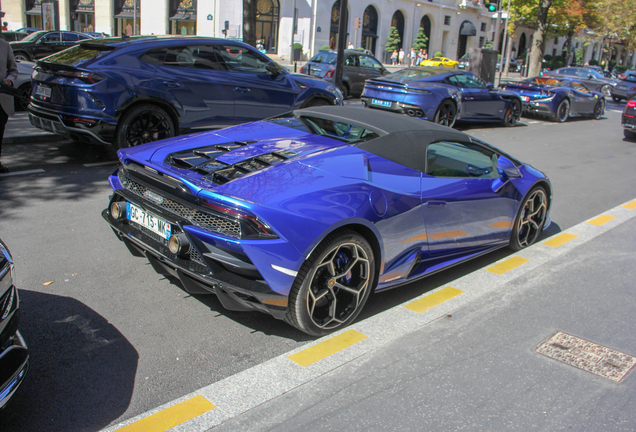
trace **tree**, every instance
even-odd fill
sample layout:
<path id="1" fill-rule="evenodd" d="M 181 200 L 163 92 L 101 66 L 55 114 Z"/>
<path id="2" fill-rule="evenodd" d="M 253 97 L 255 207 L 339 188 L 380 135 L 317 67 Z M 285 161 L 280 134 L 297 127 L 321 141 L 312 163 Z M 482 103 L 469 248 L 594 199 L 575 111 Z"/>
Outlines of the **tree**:
<path id="1" fill-rule="evenodd" d="M 256 46 L 256 24 L 257 4 L 257 0 L 243 0 L 243 42 L 244 42 L 252 46 Z"/>
<path id="2" fill-rule="evenodd" d="M 396 27 L 392 26 L 390 30 L 390 33 L 388 37 L 387 36 L 387 41 L 385 45 L 385 51 L 390 52 L 392 52 L 398 48 L 401 41 L 399 34 L 399 33 Z"/>
<path id="3" fill-rule="evenodd" d="M 428 42 L 429 38 L 424 34 L 424 30 L 423 27 L 420 27 L 417 34 L 415 39 L 413 42 L 412 46 L 417 52 L 421 49 L 427 49 L 428 45 Z"/>

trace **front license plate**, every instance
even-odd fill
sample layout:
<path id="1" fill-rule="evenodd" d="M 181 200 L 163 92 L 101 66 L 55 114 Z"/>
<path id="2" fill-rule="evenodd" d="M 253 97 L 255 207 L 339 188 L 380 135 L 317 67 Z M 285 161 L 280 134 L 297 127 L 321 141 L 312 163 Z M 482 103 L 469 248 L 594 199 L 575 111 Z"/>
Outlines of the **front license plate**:
<path id="1" fill-rule="evenodd" d="M 527 102 L 531 99 L 527 96 L 521 96 L 522 101 Z"/>
<path id="2" fill-rule="evenodd" d="M 372 99 L 372 104 L 386 107 L 390 107 L 391 106 L 391 102 L 390 101 L 386 101 L 374 99 Z"/>
<path id="3" fill-rule="evenodd" d="M 146 228 L 167 240 L 171 237 L 171 225 L 166 221 L 158 217 L 131 203 L 127 203 L 127 219 L 136 223 Z"/>
<path id="4" fill-rule="evenodd" d="M 44 97 L 51 97 L 51 95 L 52 89 L 49 87 L 38 85 L 36 89 L 35 94 Z"/>

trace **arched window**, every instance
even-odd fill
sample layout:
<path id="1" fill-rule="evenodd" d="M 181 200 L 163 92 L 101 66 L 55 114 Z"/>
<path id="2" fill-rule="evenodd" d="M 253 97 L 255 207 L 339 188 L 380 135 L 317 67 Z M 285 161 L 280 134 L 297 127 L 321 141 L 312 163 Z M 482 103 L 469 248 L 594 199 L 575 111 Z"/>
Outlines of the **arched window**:
<path id="1" fill-rule="evenodd" d="M 525 58 L 527 49 L 527 39 L 525 33 L 522 33 L 520 37 L 519 44 L 518 56 L 524 58 Z"/>
<path id="2" fill-rule="evenodd" d="M 278 0 L 258 0 L 256 7 L 257 11 L 256 16 L 256 39 L 262 41 L 263 48 L 269 53 L 277 53 L 277 44 L 279 20 L 279 4 Z"/>
<path id="3" fill-rule="evenodd" d="M 329 45 L 331 49 L 337 49 L 338 45 L 339 35 L 340 13 L 340 0 L 336 0 L 332 6 L 331 15 L 330 38 Z M 348 33 L 348 16 L 346 13 L 344 19 L 345 19 L 347 35 Z"/>
<path id="4" fill-rule="evenodd" d="M 424 15 L 426 16 L 423 16 L 420 22 L 420 27 L 423 28 L 425 36 L 429 39 L 428 40 L 425 48 L 428 54 L 430 44 L 431 42 L 431 23 L 430 19 L 428 15 Z"/>
<path id="5" fill-rule="evenodd" d="M 397 10 L 394 14 L 391 21 L 391 27 L 396 27 L 400 38 L 400 41 L 398 45 L 398 50 L 403 47 L 404 39 L 404 16 L 401 11 Z"/>
<path id="6" fill-rule="evenodd" d="M 471 21 L 465 20 L 460 26 L 458 42 L 457 57 L 455 58 L 459 59 L 466 53 L 467 45 L 467 38 L 470 36 L 474 36 L 477 34 L 476 29 L 474 25 Z"/>
<path id="7" fill-rule="evenodd" d="M 378 37 L 377 33 L 378 17 L 377 11 L 374 7 L 370 5 L 365 10 L 363 15 L 362 28 L 362 36 L 361 47 L 370 51 L 375 54 L 376 46 L 376 42 Z"/>

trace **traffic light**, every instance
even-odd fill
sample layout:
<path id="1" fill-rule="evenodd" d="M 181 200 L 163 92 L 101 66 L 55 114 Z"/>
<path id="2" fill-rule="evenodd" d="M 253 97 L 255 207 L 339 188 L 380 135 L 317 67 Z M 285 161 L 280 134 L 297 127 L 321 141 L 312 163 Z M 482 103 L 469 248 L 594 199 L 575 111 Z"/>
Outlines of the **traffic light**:
<path id="1" fill-rule="evenodd" d="M 488 11 L 493 12 L 495 12 L 497 9 L 497 2 L 484 2 L 485 5 Z"/>

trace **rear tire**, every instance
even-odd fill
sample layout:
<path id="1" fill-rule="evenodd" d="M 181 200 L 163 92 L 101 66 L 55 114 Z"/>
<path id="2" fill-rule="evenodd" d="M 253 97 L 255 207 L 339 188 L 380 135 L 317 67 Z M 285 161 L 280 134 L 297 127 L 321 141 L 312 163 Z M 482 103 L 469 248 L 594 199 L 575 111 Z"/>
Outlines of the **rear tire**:
<path id="1" fill-rule="evenodd" d="M 173 120 L 166 111 L 155 105 L 147 104 L 143 104 L 134 107 L 126 112 L 121 118 L 116 129 L 114 146 L 118 149 L 133 147 L 139 145 L 175 136 L 175 126 Z"/>
<path id="2" fill-rule="evenodd" d="M 434 117 L 434 122 L 441 125 L 447 126 L 452 128 L 455 123 L 456 119 L 456 115 L 457 111 L 454 103 L 449 100 L 444 100 L 440 105 Z"/>
<path id="3" fill-rule="evenodd" d="M 324 106 L 328 106 L 332 105 L 330 102 L 324 99 L 320 98 L 314 98 L 305 106 L 306 108 L 311 107 Z"/>
<path id="4" fill-rule="evenodd" d="M 31 61 L 31 58 L 27 53 L 20 51 L 16 53 L 14 53 L 14 56 L 15 60 L 24 61 Z"/>
<path id="5" fill-rule="evenodd" d="M 593 114 L 594 119 L 599 120 L 601 120 L 604 114 L 605 110 L 605 101 L 602 99 L 600 99 L 595 106 Z"/>
<path id="6" fill-rule="evenodd" d="M 333 233 L 326 237 L 302 266 L 290 291 L 286 321 L 300 330 L 313 336 L 321 336 L 338 330 L 351 324 L 359 314 L 375 287 L 375 262 L 371 246 L 363 237 L 354 231 L 347 230 L 337 233 Z"/>
<path id="7" fill-rule="evenodd" d="M 570 108 L 570 104 L 568 99 L 563 99 L 565 100 L 562 100 L 557 109 L 557 111 L 555 115 L 555 121 L 563 123 L 564 122 L 568 119 L 569 115 Z"/>
<path id="8" fill-rule="evenodd" d="M 508 127 L 516 126 L 515 125 L 519 120 L 521 116 L 521 104 L 517 99 L 513 99 L 508 107 L 508 108 L 502 121 L 503 126 Z"/>
<path id="9" fill-rule="evenodd" d="M 348 99 L 349 95 L 349 88 L 347 84 L 345 83 L 343 83 L 341 87 L 339 89 L 341 92 L 343 96 L 343 100 L 344 100 Z"/>
<path id="10" fill-rule="evenodd" d="M 20 97 L 14 97 L 14 107 L 16 111 L 26 111 L 27 107 L 30 102 L 31 90 L 32 88 L 30 83 L 26 83 L 21 86 L 18 89 L 20 93 Z"/>
<path id="11" fill-rule="evenodd" d="M 604 96 L 608 98 L 611 97 L 611 93 L 612 87 L 609 85 L 603 85 L 599 90 Z"/>
<path id="12" fill-rule="evenodd" d="M 626 129 L 624 129 L 624 137 L 629 140 L 636 140 L 636 132 Z"/>
<path id="13" fill-rule="evenodd" d="M 620 97 L 612 96 L 612 99 L 613 101 L 618 103 L 619 102 L 622 100 Z"/>

